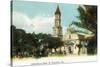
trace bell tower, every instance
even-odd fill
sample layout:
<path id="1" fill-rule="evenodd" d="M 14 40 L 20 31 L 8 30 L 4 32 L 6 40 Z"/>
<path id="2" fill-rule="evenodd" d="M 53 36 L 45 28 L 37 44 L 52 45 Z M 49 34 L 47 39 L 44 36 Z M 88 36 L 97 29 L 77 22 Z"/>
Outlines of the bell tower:
<path id="1" fill-rule="evenodd" d="M 54 37 L 60 37 L 58 38 L 62 39 L 62 33 L 61 20 L 61 13 L 58 5 L 57 8 L 55 12 L 55 21 L 53 29 L 54 33 Z"/>

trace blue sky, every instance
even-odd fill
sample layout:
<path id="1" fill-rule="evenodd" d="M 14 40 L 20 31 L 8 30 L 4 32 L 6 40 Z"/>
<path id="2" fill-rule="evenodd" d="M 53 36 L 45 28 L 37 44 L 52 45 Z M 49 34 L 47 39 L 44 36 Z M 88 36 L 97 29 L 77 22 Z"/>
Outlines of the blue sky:
<path id="1" fill-rule="evenodd" d="M 47 25 L 51 26 L 48 24 L 50 23 L 52 27 L 52 23 L 54 26 L 54 20 L 53 22 L 54 18 L 54 13 L 57 7 L 58 4 L 61 12 L 61 23 L 64 31 L 64 33 L 70 23 L 73 21 L 77 21 L 78 19 L 75 17 L 79 15 L 78 11 L 77 10 L 77 9 L 79 5 L 73 4 L 66 4 L 58 3 L 60 4 L 56 3 L 52 3 L 42 2 L 26 1 L 13 1 L 13 14 L 14 12 L 13 19 L 14 17 L 13 21 L 14 19 L 13 23 L 16 27 L 25 29 L 26 28 L 27 28 L 29 27 L 24 26 L 26 27 L 23 27 L 24 20 L 21 27 L 20 25 L 21 21 L 25 19 L 26 20 L 28 17 L 28 21 L 32 21 L 28 23 L 32 23 L 31 26 L 33 25 L 34 28 L 34 24 L 39 26 L 39 24 L 42 24 L 47 22 L 48 23 Z M 49 33 L 52 31 L 46 31 L 46 27 L 42 29 L 45 29 L 41 31 L 36 31 L 39 29 L 34 30 L 38 33 L 44 31 L 45 31 L 44 33 L 50 32 Z M 28 31 L 30 29 L 31 30 L 27 32 L 30 32 L 35 31 L 29 28 Z M 37 20 L 35 19 L 39 20 L 41 21 L 33 22 L 35 21 Z M 26 17 L 26 19 L 25 18 L 23 19 L 22 17 Z M 29 22 L 24 21 L 27 23 Z M 18 19 L 15 18 L 18 17 Z M 41 26 L 40 30 L 42 28 Z M 43 18 L 43 22 L 42 20 Z M 23 15 L 25 16 L 22 16 Z M 49 22 L 48 21 L 49 19 Z"/>

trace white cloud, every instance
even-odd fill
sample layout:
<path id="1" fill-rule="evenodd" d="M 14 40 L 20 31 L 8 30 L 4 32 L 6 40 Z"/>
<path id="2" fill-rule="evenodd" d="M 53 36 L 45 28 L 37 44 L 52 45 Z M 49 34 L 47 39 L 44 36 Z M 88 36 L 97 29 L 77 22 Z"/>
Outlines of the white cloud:
<path id="1" fill-rule="evenodd" d="M 26 32 L 33 33 L 31 32 L 40 33 L 42 32 L 43 33 L 52 33 L 53 32 L 52 28 L 54 24 L 54 17 L 46 16 L 36 16 L 31 19 L 26 15 L 22 13 L 18 12 L 13 12 L 13 26 L 14 24 L 17 28 L 24 29 Z"/>
<path id="2" fill-rule="evenodd" d="M 52 31 L 52 28 L 54 24 L 54 17 L 42 16 L 37 16 L 32 19 L 32 20 L 34 27 L 35 32 L 37 33 L 41 32 L 46 33 L 52 33 L 53 29 Z"/>
<path id="3" fill-rule="evenodd" d="M 18 12 L 13 12 L 13 20 L 12 18 L 13 22 L 12 20 L 13 23 L 11 23 L 17 27 L 17 28 L 22 29 L 23 29 L 27 32 L 32 32 L 33 31 L 33 27 L 34 27 L 32 24 L 32 22 L 30 18 L 26 15 L 22 13 Z"/>

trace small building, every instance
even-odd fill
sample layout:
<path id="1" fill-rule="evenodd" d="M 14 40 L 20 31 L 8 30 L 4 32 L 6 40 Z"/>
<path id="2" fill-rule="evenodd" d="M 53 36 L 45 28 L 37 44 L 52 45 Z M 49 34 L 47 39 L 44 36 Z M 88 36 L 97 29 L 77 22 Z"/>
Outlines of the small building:
<path id="1" fill-rule="evenodd" d="M 88 43 L 87 40 L 88 42 L 89 37 L 86 37 L 86 35 L 78 34 L 74 32 L 75 33 L 70 32 L 68 28 L 67 32 L 63 37 L 64 44 L 67 45 L 68 48 L 67 49 L 71 50 L 69 52 L 75 53 L 74 52 L 76 48 L 78 48 L 76 53 L 79 54 L 87 54 L 87 47 L 86 47 Z"/>

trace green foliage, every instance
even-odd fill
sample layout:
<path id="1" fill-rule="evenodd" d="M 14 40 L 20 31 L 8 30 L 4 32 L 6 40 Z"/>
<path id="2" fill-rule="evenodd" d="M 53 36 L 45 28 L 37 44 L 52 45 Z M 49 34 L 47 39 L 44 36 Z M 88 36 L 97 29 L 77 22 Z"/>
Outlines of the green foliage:
<path id="1" fill-rule="evenodd" d="M 16 28 L 13 24 L 11 27 L 11 33 L 12 37 L 11 39 L 12 45 L 11 46 L 12 50 L 11 48 L 12 54 L 11 53 L 12 57 L 16 56 L 25 57 L 33 56 L 37 58 L 41 57 L 42 56 L 48 56 L 48 49 L 56 48 L 62 46 L 63 43 L 59 38 L 53 37 L 49 34 L 42 34 L 44 33 L 35 34 L 34 31 L 31 35 L 31 33 L 26 33 L 24 30 L 20 29 L 16 29 Z M 43 48 L 41 48 L 42 45 Z"/>
<path id="2" fill-rule="evenodd" d="M 33 54 L 33 51 L 36 50 L 32 48 L 34 48 L 38 45 L 35 39 L 35 36 L 29 33 L 26 33 L 24 30 L 20 29 L 16 29 L 16 27 L 12 25 L 11 27 L 12 39 L 11 37 L 12 43 L 11 47 L 12 45 L 12 57 L 15 56 L 22 56 L 22 57 L 26 55 L 28 56 Z M 26 53 L 28 54 L 25 54 Z"/>
<path id="3" fill-rule="evenodd" d="M 77 17 L 80 21 L 81 22 L 73 21 L 71 25 L 74 25 L 80 28 L 86 29 L 90 31 L 94 34 L 98 33 L 97 32 L 97 6 L 83 5 L 85 6 L 79 6 L 78 10 L 80 15 Z"/>
<path id="4" fill-rule="evenodd" d="M 95 36 L 93 37 L 92 38 L 92 42 L 91 40 L 87 40 L 89 41 L 87 48 L 88 54 L 92 54 L 96 53 L 97 47 L 97 6 L 93 5 L 94 6 L 90 5 L 85 5 L 83 6 L 79 6 L 78 10 L 79 14 L 79 16 L 77 18 L 79 19 L 78 23 L 77 21 L 73 21 L 71 25 L 76 25 L 74 26 L 78 27 L 78 29 L 73 29 L 78 33 L 84 33 L 90 35 L 88 32 L 83 30 L 79 30 L 79 28 L 81 28 L 85 29 L 93 33 L 91 34 Z"/>

